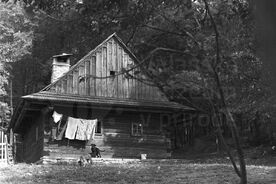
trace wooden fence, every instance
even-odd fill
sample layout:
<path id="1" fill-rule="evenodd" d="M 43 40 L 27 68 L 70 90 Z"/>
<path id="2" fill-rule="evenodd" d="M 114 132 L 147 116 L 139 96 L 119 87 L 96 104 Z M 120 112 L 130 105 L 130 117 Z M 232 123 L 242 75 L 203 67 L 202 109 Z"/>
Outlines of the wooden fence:
<path id="1" fill-rule="evenodd" d="M 0 130 L 0 165 L 7 164 L 8 162 L 8 150 L 7 145 L 8 147 L 7 141 L 7 137 L 4 132 L 5 131 Z"/>

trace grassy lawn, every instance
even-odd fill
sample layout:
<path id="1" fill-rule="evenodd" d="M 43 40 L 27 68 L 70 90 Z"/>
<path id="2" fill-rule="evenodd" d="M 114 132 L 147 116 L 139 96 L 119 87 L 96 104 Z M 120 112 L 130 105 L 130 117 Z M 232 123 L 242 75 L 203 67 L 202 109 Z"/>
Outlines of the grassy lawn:
<path id="1" fill-rule="evenodd" d="M 191 184 L 206 183 L 206 184 L 215 183 L 219 184 L 226 183 L 238 183 L 238 177 L 235 175 L 231 166 L 226 164 L 193 163 L 177 162 L 170 161 L 162 162 L 149 162 L 122 164 L 99 164 L 89 165 L 85 167 L 81 167 L 77 165 L 36 165 L 20 164 L 4 167 L 0 167 L 0 183 L 79 183 L 162 183 L 166 184 L 173 183 L 187 183 Z M 249 183 L 254 183 L 258 184 L 263 183 L 276 183 L 276 167 L 258 166 L 248 166 L 248 177 Z"/>

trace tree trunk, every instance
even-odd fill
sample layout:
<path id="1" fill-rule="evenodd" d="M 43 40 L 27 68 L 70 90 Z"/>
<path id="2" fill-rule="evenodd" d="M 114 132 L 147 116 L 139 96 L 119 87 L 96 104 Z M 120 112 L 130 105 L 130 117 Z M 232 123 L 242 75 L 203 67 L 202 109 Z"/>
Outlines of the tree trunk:
<path id="1" fill-rule="evenodd" d="M 233 156 L 230 150 L 230 149 L 226 143 L 224 138 L 222 134 L 221 125 L 222 124 L 221 121 L 222 121 L 217 110 L 215 109 L 217 108 L 212 109 L 214 110 L 214 122 L 213 122 L 215 127 L 217 127 L 216 133 L 226 152 L 229 157 L 230 160 L 234 168 L 234 170 L 239 177 L 241 177 L 241 173 L 236 164 Z"/>
<path id="2" fill-rule="evenodd" d="M 240 140 L 238 132 L 238 128 L 237 127 L 234 119 L 231 113 L 228 108 L 225 108 L 228 121 L 230 121 L 230 125 L 232 134 L 235 142 L 236 147 L 239 160 L 240 168 L 241 177 L 240 175 L 241 180 L 241 184 L 246 184 L 247 182 L 246 163 L 245 165 L 244 155 L 243 151 L 241 147 Z"/>

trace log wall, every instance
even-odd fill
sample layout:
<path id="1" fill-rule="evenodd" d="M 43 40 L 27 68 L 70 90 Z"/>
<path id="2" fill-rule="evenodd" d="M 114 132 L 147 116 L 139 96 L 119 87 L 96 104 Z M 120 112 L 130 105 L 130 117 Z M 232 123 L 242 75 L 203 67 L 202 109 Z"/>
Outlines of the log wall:
<path id="1" fill-rule="evenodd" d="M 22 137 L 22 141 L 23 145 L 22 147 L 23 151 L 18 151 L 23 154 L 23 159 L 22 161 L 29 163 L 38 161 L 41 157 L 43 153 L 44 137 L 44 133 L 43 122 L 44 120 L 41 112 L 38 116 L 30 117 L 25 118 L 23 121 L 25 129 Z"/>
<path id="2" fill-rule="evenodd" d="M 98 115 L 103 115 L 98 117 L 102 122 L 102 134 L 97 134 L 92 142 L 105 152 L 101 152 L 103 158 L 140 158 L 140 154 L 147 154 L 149 158 L 166 158 L 170 156 L 167 150 L 170 144 L 168 140 L 161 131 L 160 126 L 160 113 L 149 113 L 127 112 L 122 112 L 110 111 L 108 112 L 98 112 Z M 44 143 L 44 158 L 61 159 L 67 157 L 67 158 L 78 159 L 82 155 L 89 154 L 91 151 L 90 143 L 88 144 L 84 141 L 72 140 L 68 141 L 65 137 L 62 141 L 58 141 L 51 143 Z M 143 136 L 135 136 L 131 135 L 131 122 L 143 124 Z"/>

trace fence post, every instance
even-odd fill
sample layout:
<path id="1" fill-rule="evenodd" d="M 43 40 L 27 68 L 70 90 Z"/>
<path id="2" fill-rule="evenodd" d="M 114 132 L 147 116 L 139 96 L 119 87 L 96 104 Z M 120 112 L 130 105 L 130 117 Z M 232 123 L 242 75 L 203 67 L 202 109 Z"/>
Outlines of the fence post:
<path id="1" fill-rule="evenodd" d="M 8 163 L 8 146 L 7 135 L 3 135 L 5 136 L 5 155 L 6 163 Z"/>
<path id="2" fill-rule="evenodd" d="M 4 155 L 2 154 L 4 154 L 3 149 L 4 148 L 3 141 L 3 131 L 0 130 L 0 143 L 1 155 L 0 159 L 2 163 Z"/>

